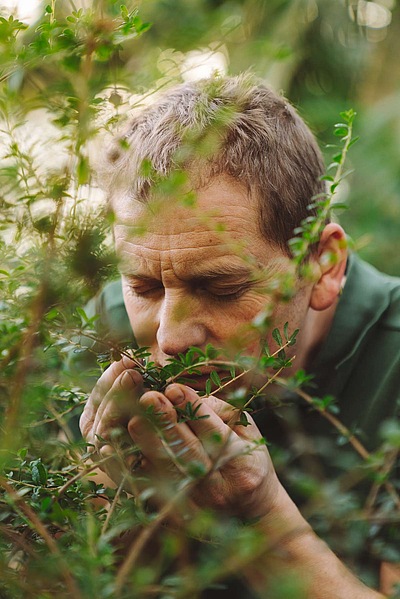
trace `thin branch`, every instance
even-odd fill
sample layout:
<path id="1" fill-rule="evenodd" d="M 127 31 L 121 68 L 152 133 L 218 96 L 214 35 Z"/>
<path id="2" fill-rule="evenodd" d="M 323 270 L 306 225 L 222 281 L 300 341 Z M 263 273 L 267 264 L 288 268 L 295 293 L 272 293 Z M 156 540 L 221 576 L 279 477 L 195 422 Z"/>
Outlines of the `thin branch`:
<path id="1" fill-rule="evenodd" d="M 49 533 L 44 525 L 33 510 L 4 478 L 5 477 L 0 476 L 0 484 L 7 493 L 19 507 L 27 519 L 31 527 L 42 537 L 52 554 L 59 560 L 61 571 L 70 594 L 75 599 L 81 599 L 82 597 L 74 579 L 73 579 L 67 564 L 59 550 L 57 545 L 53 538 Z"/>
<path id="2" fill-rule="evenodd" d="M 109 522 L 118 502 L 125 483 L 127 478 L 125 474 L 118 488 L 112 503 L 109 509 L 104 523 L 101 530 L 101 534 L 104 535 L 108 527 Z"/>
<path id="3" fill-rule="evenodd" d="M 347 439 L 355 450 L 365 461 L 369 461 L 371 457 L 370 453 L 355 435 L 336 417 L 331 413 L 325 409 L 316 405 L 311 396 L 301 389 L 296 389 L 296 393 L 306 401 L 312 408 L 320 413 L 325 419 L 329 421 L 336 430 Z M 394 486 L 388 481 L 384 481 L 384 485 L 387 491 L 392 498 L 397 508 L 400 509 L 400 498 Z M 276 378 L 276 381 L 283 386 L 285 386 L 285 380 Z"/>
<path id="4" fill-rule="evenodd" d="M 157 516 L 150 523 L 146 528 L 144 528 L 132 544 L 125 559 L 118 571 L 115 581 L 115 591 L 116 597 L 120 595 L 127 578 L 132 570 L 140 555 L 144 547 L 163 522 L 170 514 L 181 499 L 186 496 L 191 487 L 198 483 L 190 479 L 181 489 L 160 511 Z"/>
<path id="5" fill-rule="evenodd" d="M 379 491 L 382 486 L 387 482 L 387 478 L 395 463 L 400 450 L 396 448 L 389 452 L 386 458 L 385 462 L 383 466 L 380 470 L 380 476 L 382 477 L 380 482 L 375 482 L 372 486 L 369 494 L 366 501 L 365 506 L 367 513 L 371 512 L 376 502 Z"/>

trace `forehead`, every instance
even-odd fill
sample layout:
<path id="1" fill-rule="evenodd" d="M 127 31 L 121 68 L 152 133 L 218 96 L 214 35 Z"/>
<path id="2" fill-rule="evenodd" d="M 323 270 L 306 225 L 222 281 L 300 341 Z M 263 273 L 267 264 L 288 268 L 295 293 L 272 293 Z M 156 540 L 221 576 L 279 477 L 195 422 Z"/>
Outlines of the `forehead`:
<path id="1" fill-rule="evenodd" d="M 147 232 L 154 232 L 163 229 L 167 219 L 169 232 L 173 233 L 188 230 L 197 230 L 207 228 L 211 231 L 216 229 L 218 224 L 225 228 L 230 226 L 231 217 L 246 220 L 246 228 L 251 233 L 257 229 L 257 212 L 252 198 L 245 187 L 228 176 L 220 176 L 212 179 L 209 184 L 196 190 L 179 188 L 175 195 L 165 196 L 159 199 L 153 198 L 147 203 L 136 201 L 126 196 L 114 199 L 113 204 L 117 224 L 132 225 L 145 225 Z M 193 205 L 188 206 L 185 200 L 188 190 L 193 200 Z"/>
<path id="2" fill-rule="evenodd" d="M 277 257 L 282 254 L 261 235 L 258 222 L 258 211 L 255 199 L 250 195 L 245 187 L 228 176 L 215 177 L 210 184 L 196 191 L 194 206 L 185 206 L 179 197 L 167 197 L 144 204 L 128 198 L 121 198 L 114 200 L 116 248 L 123 261 L 125 254 L 129 254 L 131 260 L 134 255 L 137 260 L 158 260 L 164 256 L 179 262 L 210 261 L 221 258 L 230 259 L 233 263 L 254 261 L 258 264 L 265 263 L 265 258 Z"/>

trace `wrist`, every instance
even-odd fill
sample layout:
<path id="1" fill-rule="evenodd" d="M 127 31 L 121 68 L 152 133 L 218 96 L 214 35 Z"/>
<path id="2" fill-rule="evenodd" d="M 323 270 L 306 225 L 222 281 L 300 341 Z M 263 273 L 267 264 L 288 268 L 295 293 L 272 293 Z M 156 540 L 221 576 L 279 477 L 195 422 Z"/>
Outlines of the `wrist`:
<path id="1" fill-rule="evenodd" d="M 351 599 L 383 599 L 382 595 L 373 590 L 366 587 L 355 577 L 329 548 L 323 540 L 318 537 L 300 512 L 283 487 L 281 486 L 277 495 L 276 500 L 267 514 L 261 518 L 254 526 L 261 534 L 265 542 L 263 551 L 259 553 L 259 558 L 253 562 L 251 571 L 252 585 L 262 595 L 275 576 L 283 581 L 288 577 L 293 577 L 299 587 L 299 596 L 303 596 L 309 599 Z"/>

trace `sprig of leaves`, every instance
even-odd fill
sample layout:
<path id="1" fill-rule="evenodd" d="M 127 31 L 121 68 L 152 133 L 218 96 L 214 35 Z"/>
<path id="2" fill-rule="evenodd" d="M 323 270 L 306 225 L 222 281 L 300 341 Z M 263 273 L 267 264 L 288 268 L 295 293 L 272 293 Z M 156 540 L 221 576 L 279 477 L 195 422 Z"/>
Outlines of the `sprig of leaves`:
<path id="1" fill-rule="evenodd" d="M 295 236 L 289 241 L 289 245 L 295 265 L 299 268 L 304 266 L 312 246 L 317 243 L 332 209 L 345 207 L 341 204 L 334 204 L 333 201 L 341 181 L 351 173 L 351 171 L 344 171 L 344 167 L 349 149 L 358 139 L 358 137 L 353 138 L 353 125 L 356 113 L 352 108 L 339 114 L 344 121 L 335 125 L 334 135 L 340 138 L 340 144 L 339 151 L 333 156 L 332 160 L 327 169 L 327 173 L 321 179 L 327 182 L 328 187 L 327 191 L 316 195 L 312 199 L 308 207 L 311 210 L 315 210 L 315 215 L 306 217 L 294 231 Z M 333 174 L 329 173 L 334 170 Z"/>

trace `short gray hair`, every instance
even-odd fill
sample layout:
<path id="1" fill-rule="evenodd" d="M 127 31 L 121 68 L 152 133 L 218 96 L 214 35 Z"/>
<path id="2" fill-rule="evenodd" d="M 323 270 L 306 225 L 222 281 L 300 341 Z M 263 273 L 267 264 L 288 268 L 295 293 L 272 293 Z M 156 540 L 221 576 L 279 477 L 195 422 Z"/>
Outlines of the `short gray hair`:
<path id="1" fill-rule="evenodd" d="M 197 178 L 197 189 L 215 176 L 226 173 L 242 184 L 258 201 L 260 218 L 259 222 L 261 233 L 290 256 L 288 242 L 303 219 L 315 214 L 315 207 L 310 207 L 313 196 L 326 190 L 321 178 L 324 172 L 322 156 L 312 133 L 287 100 L 262 83 L 247 74 L 235 77 L 215 77 L 195 82 L 182 84 L 168 90 L 153 104 L 143 109 L 133 118 L 124 134 L 116 140 L 107 155 L 105 166 L 106 189 L 112 202 L 117 189 L 121 192 L 121 185 L 133 198 L 146 201 L 158 178 L 167 177 L 176 169 L 186 169 Z"/>

